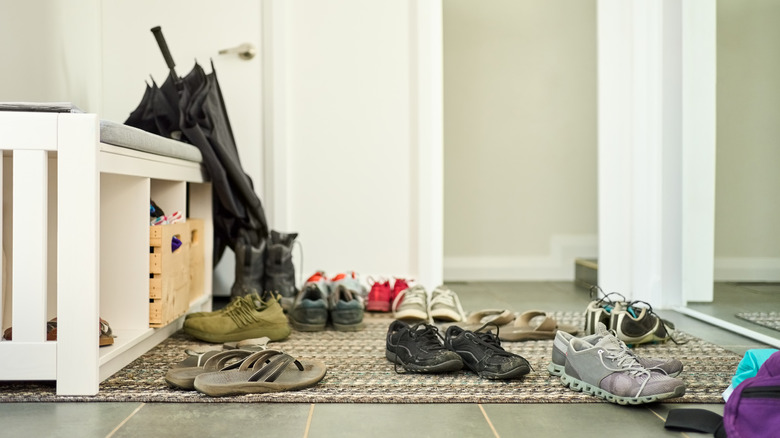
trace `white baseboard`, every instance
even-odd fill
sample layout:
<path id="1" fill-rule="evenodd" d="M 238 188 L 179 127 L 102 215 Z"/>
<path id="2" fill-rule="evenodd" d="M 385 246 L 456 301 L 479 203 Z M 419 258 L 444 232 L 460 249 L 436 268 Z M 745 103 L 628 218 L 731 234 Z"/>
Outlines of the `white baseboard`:
<path id="1" fill-rule="evenodd" d="M 714 261 L 714 281 L 737 281 L 776 282 L 780 281 L 780 258 L 770 258 L 750 257 L 734 258 L 716 257 Z"/>
<path id="2" fill-rule="evenodd" d="M 597 254 L 598 239 L 596 235 L 564 235 L 550 237 L 550 253 L 546 255 L 522 256 L 445 256 L 443 263 L 445 281 L 573 281 L 575 270 L 575 258 L 595 258 Z"/>

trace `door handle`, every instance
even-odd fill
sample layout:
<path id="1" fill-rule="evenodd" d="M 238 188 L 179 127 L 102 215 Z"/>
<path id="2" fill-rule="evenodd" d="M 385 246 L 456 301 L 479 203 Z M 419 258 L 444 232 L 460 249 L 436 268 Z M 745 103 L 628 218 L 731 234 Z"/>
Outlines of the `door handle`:
<path id="1" fill-rule="evenodd" d="M 244 43 L 240 45 L 235 47 L 220 50 L 218 54 L 237 54 L 241 59 L 245 60 L 249 60 L 255 57 L 257 53 L 257 49 L 253 44 L 249 43 Z"/>

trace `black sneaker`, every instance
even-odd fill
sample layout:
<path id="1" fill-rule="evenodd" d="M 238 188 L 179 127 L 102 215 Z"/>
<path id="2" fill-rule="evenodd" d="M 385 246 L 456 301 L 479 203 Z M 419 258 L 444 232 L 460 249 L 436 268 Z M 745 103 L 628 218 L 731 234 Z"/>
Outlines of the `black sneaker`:
<path id="1" fill-rule="evenodd" d="M 464 364 L 459 355 L 445 348 L 438 330 L 435 326 L 423 323 L 418 323 L 411 326 L 401 320 L 395 320 L 389 327 L 386 340 L 386 357 L 397 366 L 399 365 L 407 371 L 421 373 L 442 373 L 460 370 Z"/>
<path id="2" fill-rule="evenodd" d="M 629 345 L 635 345 L 647 343 L 661 343 L 671 340 L 680 343 L 672 337 L 675 331 L 674 324 L 661 318 L 655 314 L 649 303 L 638 301 L 634 301 L 627 303 L 618 303 L 612 311 L 611 322 L 611 328 L 615 331 L 618 338 Z"/>
<path id="3" fill-rule="evenodd" d="M 445 344 L 446 348 L 458 354 L 466 366 L 483 378 L 492 379 L 511 379 L 518 378 L 529 373 L 531 369 L 530 364 L 523 357 L 506 351 L 501 347 L 499 337 L 490 331 L 484 331 L 484 327 L 475 332 L 463 329 L 457 326 L 450 326 L 447 330 L 445 336 Z"/>

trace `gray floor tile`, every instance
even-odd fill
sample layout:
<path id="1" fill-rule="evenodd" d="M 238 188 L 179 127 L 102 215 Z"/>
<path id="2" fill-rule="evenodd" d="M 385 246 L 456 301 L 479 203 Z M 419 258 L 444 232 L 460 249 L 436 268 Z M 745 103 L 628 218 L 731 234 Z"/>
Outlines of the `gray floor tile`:
<path id="1" fill-rule="evenodd" d="M 0 436 L 7 437 L 49 437 L 53 438 L 64 437 L 78 437 L 82 438 L 105 437 L 140 405 L 139 403 L 1 403 L 0 408 Z"/>
<path id="2" fill-rule="evenodd" d="M 291 404 L 189 403 L 178 404 L 170 403 L 147 403 L 132 417 L 116 431 L 112 438 L 165 436 L 170 437 L 247 437 L 262 436 L 303 437 L 310 408 L 310 404 Z"/>
<path id="3" fill-rule="evenodd" d="M 339 404 L 317 404 L 314 409 L 308 438 L 333 437 L 345 438 L 354 437 L 388 438 L 409 437 L 421 438 L 426 437 L 434 438 L 469 437 L 495 437 L 478 405 L 470 404 L 369 405 L 365 404 L 346 405 Z"/>
<path id="4" fill-rule="evenodd" d="M 583 437 L 610 436 L 609 431 L 623 431 L 615 436 L 630 436 L 634 438 L 651 438 L 665 436 L 682 436 L 680 433 L 666 430 L 662 419 L 643 406 L 622 406 L 605 403 L 593 404 L 513 404 L 482 405 L 500 437 L 532 436 L 555 437 Z M 625 431 L 630 424 L 630 433 Z"/>

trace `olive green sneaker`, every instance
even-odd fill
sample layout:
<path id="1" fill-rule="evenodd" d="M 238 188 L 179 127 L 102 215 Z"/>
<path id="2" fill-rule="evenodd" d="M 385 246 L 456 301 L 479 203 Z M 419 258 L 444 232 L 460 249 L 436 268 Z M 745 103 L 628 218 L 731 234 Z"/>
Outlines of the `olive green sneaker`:
<path id="1" fill-rule="evenodd" d="M 232 298 L 230 302 L 224 307 L 220 309 L 208 312 L 208 311 L 195 312 L 187 314 L 185 317 L 185 319 L 204 317 L 218 316 L 235 307 L 242 305 L 237 301 L 242 301 L 245 297 L 236 296 Z M 249 294 L 257 301 L 263 301 L 257 293 L 252 293 L 254 294 Z"/>
<path id="2" fill-rule="evenodd" d="M 184 332 L 201 340 L 215 343 L 234 342 L 252 338 L 268 337 L 272 341 L 278 341 L 286 338 L 291 332 L 291 328 L 280 304 L 274 295 L 263 300 L 256 294 L 249 294 L 233 301 L 225 309 L 210 316 L 203 316 L 186 319 L 184 323 Z"/>

